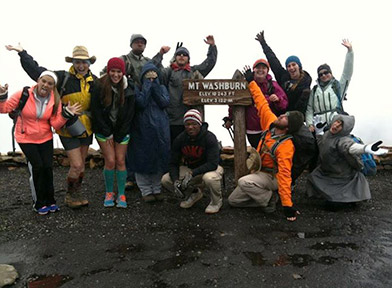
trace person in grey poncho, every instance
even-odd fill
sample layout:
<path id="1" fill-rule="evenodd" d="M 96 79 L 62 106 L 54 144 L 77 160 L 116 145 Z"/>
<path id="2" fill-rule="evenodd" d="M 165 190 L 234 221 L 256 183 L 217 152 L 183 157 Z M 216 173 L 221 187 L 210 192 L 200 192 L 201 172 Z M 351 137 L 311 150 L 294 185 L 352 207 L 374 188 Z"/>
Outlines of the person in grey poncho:
<path id="1" fill-rule="evenodd" d="M 348 203 L 357 202 L 370 199 L 371 197 L 369 186 L 365 177 L 360 171 L 363 165 L 360 159 L 360 154 L 365 153 L 370 153 L 374 155 L 382 155 L 388 153 L 388 149 L 378 148 L 382 141 L 380 141 L 367 145 L 355 143 L 350 134 L 354 127 L 355 121 L 354 116 L 342 115 L 337 115 L 333 117 L 330 129 L 319 139 L 320 165 L 309 175 L 307 183 L 307 190 L 308 196 L 320 195 L 328 201 L 334 203 Z"/>

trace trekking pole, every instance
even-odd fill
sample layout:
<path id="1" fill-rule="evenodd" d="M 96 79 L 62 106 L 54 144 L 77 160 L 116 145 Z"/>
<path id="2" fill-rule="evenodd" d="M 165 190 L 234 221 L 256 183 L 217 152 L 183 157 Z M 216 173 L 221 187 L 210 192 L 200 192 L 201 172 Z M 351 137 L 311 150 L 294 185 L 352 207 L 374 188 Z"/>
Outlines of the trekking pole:
<path id="1" fill-rule="evenodd" d="M 15 127 L 15 122 L 13 126 L 12 127 L 11 132 L 12 136 L 11 134 L 12 138 L 12 155 L 14 158 L 16 149 L 15 146 L 15 139 L 14 135 Z"/>
<path id="2" fill-rule="evenodd" d="M 234 144 L 234 131 L 232 127 L 226 128 L 225 124 L 225 123 L 230 120 L 228 117 L 224 117 L 222 120 L 225 122 L 222 124 L 222 128 L 223 127 L 227 129 Z"/>

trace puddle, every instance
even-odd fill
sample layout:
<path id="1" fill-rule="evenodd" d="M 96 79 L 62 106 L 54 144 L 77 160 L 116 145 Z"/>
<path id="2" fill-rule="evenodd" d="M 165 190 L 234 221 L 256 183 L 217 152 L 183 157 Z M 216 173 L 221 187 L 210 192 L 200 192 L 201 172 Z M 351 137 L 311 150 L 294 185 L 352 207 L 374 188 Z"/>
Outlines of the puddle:
<path id="1" fill-rule="evenodd" d="M 73 279 L 72 277 L 66 275 L 62 275 L 55 274 L 51 275 L 34 275 L 29 278 L 27 285 L 28 288 L 56 288 L 61 286 L 67 282 Z"/>
<path id="2" fill-rule="evenodd" d="M 266 264 L 266 262 L 261 252 L 244 252 L 242 253 L 246 256 L 245 257 L 252 261 L 252 266 L 262 266 Z"/>
<path id="3" fill-rule="evenodd" d="M 292 255 L 280 255 L 276 261 L 271 265 L 274 266 L 284 266 L 292 264 L 290 265 L 297 267 L 304 267 L 309 265 L 313 263 L 316 263 L 326 265 L 331 265 L 338 261 L 340 259 L 335 257 L 329 256 L 321 256 L 321 257 L 317 259 L 307 254 L 294 254 Z"/>
<path id="4" fill-rule="evenodd" d="M 349 248 L 355 250 L 356 250 L 359 248 L 357 244 L 353 243 L 339 243 L 323 242 L 319 242 L 321 243 L 317 243 L 311 246 L 310 245 L 310 249 L 319 250 L 335 250 L 339 248 Z"/>
<path id="5" fill-rule="evenodd" d="M 194 253 L 198 251 L 213 250 L 217 250 L 220 246 L 214 236 L 215 232 L 204 229 L 197 226 L 195 227 L 189 227 L 183 230 L 181 230 L 176 233 L 176 237 L 175 242 L 177 243 L 173 247 L 176 252 L 180 250 L 183 254 L 189 252 Z"/>
<path id="6" fill-rule="evenodd" d="M 170 270 L 177 269 L 181 267 L 186 264 L 196 261 L 199 258 L 195 256 L 178 255 L 173 257 L 157 261 L 156 263 L 148 267 L 153 271 L 158 273 L 166 270 Z"/>

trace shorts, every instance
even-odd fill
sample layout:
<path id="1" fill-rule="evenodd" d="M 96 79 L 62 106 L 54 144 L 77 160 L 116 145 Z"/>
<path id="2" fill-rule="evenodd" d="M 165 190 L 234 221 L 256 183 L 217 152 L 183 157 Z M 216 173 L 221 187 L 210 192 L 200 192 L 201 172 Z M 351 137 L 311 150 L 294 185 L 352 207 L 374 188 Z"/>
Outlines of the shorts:
<path id="1" fill-rule="evenodd" d="M 102 134 L 96 133 L 95 136 L 96 136 L 96 140 L 99 142 L 106 142 L 107 140 Z M 121 141 L 119 144 L 121 144 L 125 145 L 129 143 L 130 139 L 130 135 L 128 133 Z"/>
<path id="2" fill-rule="evenodd" d="M 93 138 L 93 134 L 89 135 L 91 136 L 81 138 L 75 137 L 69 137 L 59 136 L 63 146 L 66 151 L 72 150 L 78 148 L 82 146 L 88 146 L 92 144 Z"/>

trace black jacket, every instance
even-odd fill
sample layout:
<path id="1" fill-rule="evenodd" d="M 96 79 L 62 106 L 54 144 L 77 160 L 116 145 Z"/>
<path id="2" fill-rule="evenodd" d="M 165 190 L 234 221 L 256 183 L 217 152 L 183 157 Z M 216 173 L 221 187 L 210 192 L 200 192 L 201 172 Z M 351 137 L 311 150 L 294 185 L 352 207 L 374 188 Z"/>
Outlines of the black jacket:
<path id="1" fill-rule="evenodd" d="M 302 112 L 305 116 L 308 101 L 310 93 L 310 87 L 312 79 L 308 72 L 304 71 L 304 76 L 293 90 L 291 87 L 295 84 L 296 80 L 292 80 L 288 71 L 283 67 L 278 59 L 275 54 L 265 41 L 261 43 L 263 51 L 266 56 L 272 70 L 278 83 L 285 91 L 288 97 L 288 103 L 287 111 L 292 111 L 296 110 Z"/>
<path id="2" fill-rule="evenodd" d="M 216 137 L 212 132 L 208 131 L 208 123 L 203 123 L 199 134 L 195 139 L 191 139 L 185 130 L 174 140 L 171 151 L 171 157 L 169 167 L 169 171 L 172 181 L 175 181 L 179 179 L 179 166 L 184 165 L 191 169 L 193 176 L 197 176 L 197 175 L 216 170 L 220 159 L 218 142 Z"/>
<path id="3" fill-rule="evenodd" d="M 101 95 L 102 91 L 99 81 L 97 81 L 93 88 L 91 92 L 92 96 L 91 103 L 92 120 L 92 124 L 93 132 L 101 134 L 106 137 L 113 135 L 114 141 L 120 143 L 126 135 L 130 133 L 130 129 L 135 110 L 135 105 L 134 86 L 132 81 L 128 79 L 128 85 L 124 92 L 124 104 L 120 106 L 118 111 L 117 120 L 114 126 L 109 116 L 113 103 L 113 100 L 110 106 L 105 107 L 102 101 Z"/>

